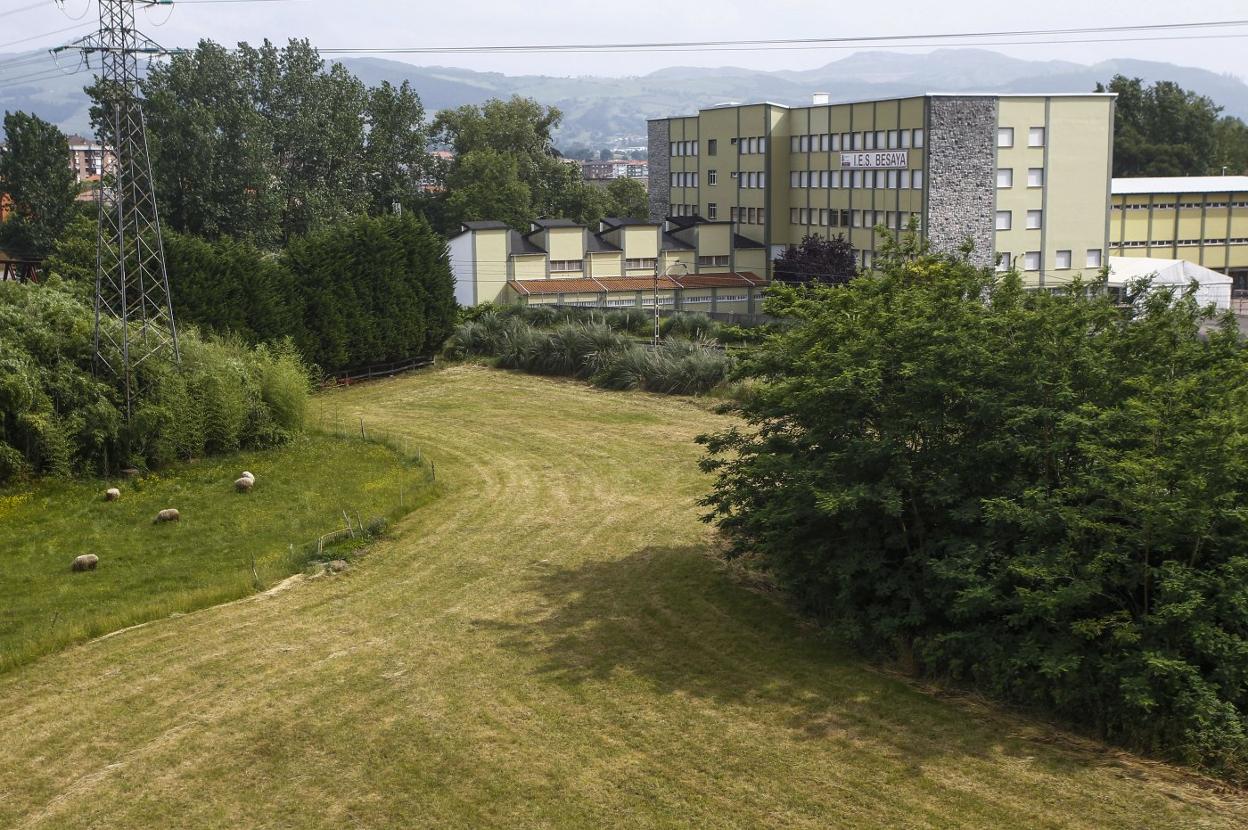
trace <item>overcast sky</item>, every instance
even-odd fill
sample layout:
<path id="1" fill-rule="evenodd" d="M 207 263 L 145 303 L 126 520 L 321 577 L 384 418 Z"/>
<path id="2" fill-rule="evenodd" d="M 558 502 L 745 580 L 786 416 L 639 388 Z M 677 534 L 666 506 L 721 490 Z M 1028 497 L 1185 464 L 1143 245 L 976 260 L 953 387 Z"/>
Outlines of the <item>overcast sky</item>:
<path id="1" fill-rule="evenodd" d="M 383 47 L 877 36 L 1212 21 L 1248 19 L 1248 0 L 1048 0 L 1023 3 L 913 0 L 837 3 L 794 0 L 691 0 L 630 4 L 574 1 L 560 3 L 477 0 L 470 2 L 407 3 L 377 0 L 280 0 L 276 2 L 195 3 L 191 0 L 172 9 L 140 11 L 140 28 L 164 46 L 189 46 L 204 37 L 228 44 L 307 37 L 318 47 Z M 490 54 L 392 56 L 415 64 L 456 66 L 515 74 L 586 75 L 634 75 L 673 65 L 740 66 L 763 69 L 807 69 L 844 57 L 851 51 L 824 48 L 777 51 L 739 51 L 603 54 Z M 1168 61 L 1248 77 L 1248 26 L 1223 30 L 1219 38 L 1102 43 L 996 44 L 983 46 L 1025 59 L 1059 59 L 1090 63 L 1112 56 Z M 65 14 L 50 0 L 45 8 L 4 15 L 6 11 L 30 5 L 30 0 L 0 0 L 0 51 L 12 52 L 53 45 L 77 36 L 78 31 L 60 32 L 8 47 L 4 44 L 76 25 L 66 17 L 87 14 L 77 25 L 84 32 L 96 14 L 93 0 L 65 0 Z"/>

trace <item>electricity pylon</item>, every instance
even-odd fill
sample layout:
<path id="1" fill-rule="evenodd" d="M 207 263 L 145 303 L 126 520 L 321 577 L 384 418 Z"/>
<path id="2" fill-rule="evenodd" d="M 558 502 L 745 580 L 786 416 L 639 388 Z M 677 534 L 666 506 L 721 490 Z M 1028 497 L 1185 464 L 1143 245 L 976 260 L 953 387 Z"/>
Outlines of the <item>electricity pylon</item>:
<path id="1" fill-rule="evenodd" d="M 97 363 L 124 380 L 127 418 L 131 414 L 138 367 L 148 358 L 162 353 L 179 362 L 180 358 L 143 111 L 138 93 L 140 56 L 166 55 L 165 51 L 135 29 L 135 6 L 170 5 L 170 0 L 98 0 L 100 30 L 54 51 L 77 50 L 90 66 L 91 55 L 99 55 L 98 87 L 102 95 L 103 112 L 97 129 L 105 162 L 97 194 L 98 215 L 95 305 L 95 350 Z"/>

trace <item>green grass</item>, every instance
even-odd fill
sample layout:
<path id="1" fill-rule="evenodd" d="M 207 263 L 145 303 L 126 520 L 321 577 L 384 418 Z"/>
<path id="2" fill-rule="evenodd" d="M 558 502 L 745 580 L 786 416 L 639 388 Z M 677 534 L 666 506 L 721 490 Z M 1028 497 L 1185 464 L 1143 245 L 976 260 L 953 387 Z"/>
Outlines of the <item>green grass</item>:
<path id="1" fill-rule="evenodd" d="M 696 500 L 710 484 L 698 470 L 694 435 L 727 423 L 703 402 L 637 393 L 609 393 L 574 383 L 463 365 L 336 391 L 320 399 L 347 424 L 360 417 L 427 450 L 437 463 L 440 497 L 413 513 L 350 572 L 153 624 L 48 656 L 0 676 L 0 827 L 41 828 L 740 828 L 1224 828 L 1248 826 L 1248 799 L 1175 768 L 1135 758 L 975 700 L 947 697 L 877 671 L 847 653 L 717 559 L 714 534 L 699 521 Z"/>
<path id="2" fill-rule="evenodd" d="M 50 481 L 0 491 L 0 672 L 71 643 L 178 612 L 186 612 L 244 596 L 302 569 L 309 553 L 304 543 L 345 526 L 342 510 L 366 523 L 375 515 L 390 518 L 399 504 L 400 484 L 409 508 L 427 491 L 424 470 L 378 442 L 319 436 L 301 438 L 288 447 L 180 464 L 131 481 Z M 91 553 L 101 558 L 97 571 L 71 574 L 70 564 L 77 555 Z M 256 488 L 249 494 L 236 493 L 232 483 L 244 467 L 259 476 Z M 165 507 L 177 507 L 183 517 L 179 523 L 156 525 L 153 516 Z M 120 487 L 123 499 L 110 504 L 101 497 L 107 486 Z"/>

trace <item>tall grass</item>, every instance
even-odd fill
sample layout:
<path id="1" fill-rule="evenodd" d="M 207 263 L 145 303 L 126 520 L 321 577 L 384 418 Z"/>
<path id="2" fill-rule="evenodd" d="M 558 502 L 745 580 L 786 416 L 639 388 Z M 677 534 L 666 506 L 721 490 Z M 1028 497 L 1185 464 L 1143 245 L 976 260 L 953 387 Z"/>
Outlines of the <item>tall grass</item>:
<path id="1" fill-rule="evenodd" d="M 498 366 L 537 374 L 587 379 L 599 387 L 619 390 L 638 389 L 664 393 L 694 395 L 705 394 L 726 381 L 734 362 L 710 340 L 688 340 L 670 336 L 656 348 L 639 345 L 614 329 L 609 320 L 557 323 L 551 330 L 541 330 L 512 313 L 487 313 L 461 324 L 451 336 L 444 353 L 459 360 L 471 356 L 496 358 Z M 674 327 L 684 331 L 701 331 L 708 318 L 683 321 Z M 555 319 L 545 314 L 541 319 Z"/>

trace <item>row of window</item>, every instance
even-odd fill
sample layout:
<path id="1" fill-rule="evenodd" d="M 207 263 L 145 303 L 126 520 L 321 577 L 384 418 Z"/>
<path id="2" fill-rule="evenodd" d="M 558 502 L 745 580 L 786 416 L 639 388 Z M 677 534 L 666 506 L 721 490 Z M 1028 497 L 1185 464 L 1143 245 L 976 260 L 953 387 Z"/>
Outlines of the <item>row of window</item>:
<path id="1" fill-rule="evenodd" d="M 1177 205 L 1182 209 L 1197 209 L 1201 208 L 1216 209 L 1224 209 L 1228 207 L 1235 209 L 1248 208 L 1248 201 L 1216 201 L 1212 202 L 1182 202 Z M 1113 210 L 1121 210 L 1172 210 L 1176 207 L 1175 203 L 1152 203 L 1143 202 L 1139 203 L 1113 204 Z"/>
<path id="2" fill-rule="evenodd" d="M 671 215 L 680 217 L 683 216 L 695 216 L 699 215 L 698 205 L 694 204 L 673 204 L 671 207 Z"/>
<path id="3" fill-rule="evenodd" d="M 735 140 L 737 146 L 739 155 L 745 155 L 762 154 L 766 152 L 767 145 L 767 141 L 766 137 L 740 137 Z"/>
<path id="4" fill-rule="evenodd" d="M 1046 143 L 1046 127 L 1031 127 L 1028 131 L 1028 141 L 1027 146 L 1031 148 L 1043 148 Z M 1011 127 L 1000 127 L 998 131 L 997 144 L 998 148 L 1012 148 L 1015 143 L 1015 130 Z"/>
<path id="5" fill-rule="evenodd" d="M 754 189 L 766 187 L 766 172 L 743 172 L 737 175 L 738 189 Z"/>
<path id="6" fill-rule="evenodd" d="M 728 267 L 730 263 L 730 257 L 726 255 L 718 255 L 714 256 L 699 256 L 697 263 L 699 267 Z"/>
<path id="7" fill-rule="evenodd" d="M 1041 266 L 1041 253 L 1037 251 L 1032 251 L 1022 254 L 1022 271 L 1039 271 Z M 1073 268 L 1073 256 L 1071 250 L 1058 250 L 1055 255 L 1054 270 L 1067 270 Z M 1098 249 L 1086 249 L 1085 267 L 1099 269 L 1102 265 L 1102 251 Z M 996 271 L 1008 271 L 1013 263 L 1013 256 L 1008 252 L 999 252 Z"/>
<path id="8" fill-rule="evenodd" d="M 922 148 L 924 144 L 925 136 L 923 128 L 911 130 L 880 130 L 874 131 L 797 135 L 791 136 L 791 153 L 821 152 Z"/>
<path id="9" fill-rule="evenodd" d="M 742 207 L 732 207 L 730 210 L 730 220 L 735 223 L 746 224 L 756 224 L 760 225 L 765 224 L 766 218 L 766 213 L 764 208 Z"/>
<path id="10" fill-rule="evenodd" d="M 584 260 L 550 260 L 550 270 L 552 273 L 563 272 L 580 272 L 584 270 Z"/>
<path id="11" fill-rule="evenodd" d="M 645 269 L 654 270 L 657 261 L 656 258 L 629 258 L 624 260 L 624 267 L 628 270 Z"/>
<path id="12" fill-rule="evenodd" d="M 1000 231 L 1005 230 L 1011 230 L 1013 226 L 1013 211 L 1007 210 L 998 210 L 996 213 L 996 219 L 995 228 Z M 1026 214 L 1025 229 L 1032 230 L 1036 230 L 1041 229 L 1043 222 L 1043 210 L 1027 210 Z"/>
<path id="13" fill-rule="evenodd" d="M 1032 188 L 1043 187 L 1045 182 L 1045 172 L 1043 167 L 1027 168 L 1027 187 Z M 1012 188 L 1014 183 L 1014 168 L 997 168 L 997 189 L 1003 189 Z"/>
<path id="14" fill-rule="evenodd" d="M 671 174 L 671 187 L 698 187 L 699 175 L 697 172 L 676 172 Z"/>
<path id="15" fill-rule="evenodd" d="M 907 228 L 911 219 L 918 220 L 918 214 L 901 211 L 887 211 L 791 208 L 790 213 L 790 223 L 796 225 L 816 225 L 826 227 L 871 228 L 882 225 L 888 228 L 899 230 Z"/>
<path id="16" fill-rule="evenodd" d="M 690 141 L 670 142 L 670 154 L 672 157 L 685 156 L 698 156 L 698 141 L 694 140 Z"/>
<path id="17" fill-rule="evenodd" d="M 924 177 L 922 170 L 914 170 L 862 170 L 792 171 L 790 175 L 790 188 L 842 189 L 922 189 Z"/>
<path id="18" fill-rule="evenodd" d="M 1181 239 L 1176 241 L 1164 240 L 1154 240 L 1150 241 L 1138 240 L 1132 240 L 1116 243 L 1115 247 L 1126 248 L 1165 247 L 1176 246 L 1216 246 L 1248 244 L 1248 238 L 1208 238 L 1204 239 Z"/>

